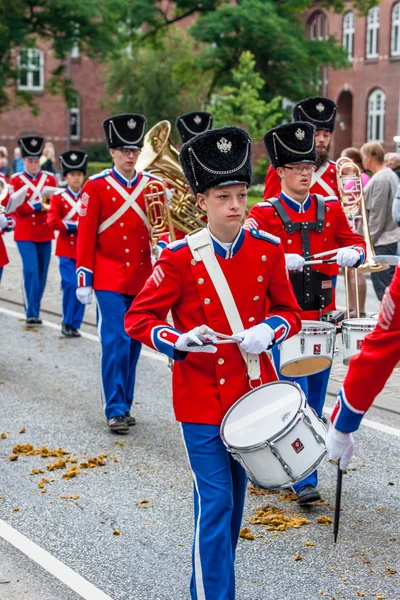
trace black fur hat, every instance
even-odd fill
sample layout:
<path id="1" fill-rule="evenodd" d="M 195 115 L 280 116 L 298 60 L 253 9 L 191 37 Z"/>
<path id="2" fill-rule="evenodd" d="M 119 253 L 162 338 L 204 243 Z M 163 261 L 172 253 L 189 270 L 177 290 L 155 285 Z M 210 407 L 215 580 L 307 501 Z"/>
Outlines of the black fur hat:
<path id="1" fill-rule="evenodd" d="M 237 183 L 244 183 L 250 186 L 252 173 L 251 164 L 251 141 L 248 133 L 243 129 L 236 127 L 227 127 L 211 130 L 196 136 L 182 146 L 179 157 L 186 178 L 194 194 L 202 193 L 207 189 Z"/>
<path id="2" fill-rule="evenodd" d="M 103 126 L 105 133 L 107 143 L 109 148 L 123 148 L 140 149 L 143 145 L 146 126 L 146 119 L 143 115 L 130 113 L 126 114 L 115 115 L 108 118 L 103 122 Z"/>
<path id="3" fill-rule="evenodd" d="M 61 154 L 59 158 L 61 171 L 64 175 L 70 172 L 79 171 L 86 175 L 88 156 L 86 152 L 78 150 L 70 150 L 72 151 L 67 151 Z"/>
<path id="4" fill-rule="evenodd" d="M 36 158 L 40 158 L 42 154 L 44 143 L 44 139 L 42 136 L 38 136 L 23 136 L 18 139 L 18 145 L 21 151 L 22 157 L 27 158 L 25 157 Z"/>
<path id="5" fill-rule="evenodd" d="M 315 126 L 310 123 L 302 121 L 298 121 L 285 124 L 270 130 L 265 134 L 263 138 L 271 164 L 275 169 L 286 164 L 293 164 L 303 162 L 314 162 L 316 158 L 315 141 Z"/>
<path id="6" fill-rule="evenodd" d="M 293 121 L 306 121 L 315 125 L 316 129 L 321 129 L 328 130 L 331 134 L 334 128 L 337 108 L 336 104 L 331 99 L 323 97 L 315 97 L 302 100 L 295 105 L 293 109 Z"/>
<path id="7" fill-rule="evenodd" d="M 175 123 L 181 137 L 182 143 L 186 143 L 194 137 L 211 129 L 213 122 L 213 117 L 209 112 L 203 111 L 196 112 L 187 113 L 178 117 Z"/>

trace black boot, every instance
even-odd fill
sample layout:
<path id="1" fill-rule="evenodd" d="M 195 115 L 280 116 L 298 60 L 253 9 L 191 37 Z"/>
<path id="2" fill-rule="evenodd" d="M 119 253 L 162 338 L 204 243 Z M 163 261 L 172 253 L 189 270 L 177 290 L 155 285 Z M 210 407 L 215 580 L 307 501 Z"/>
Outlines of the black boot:
<path id="1" fill-rule="evenodd" d="M 127 426 L 132 426 L 136 425 L 136 421 L 134 417 L 129 413 L 128 413 L 124 416 L 126 423 L 129 425 Z"/>
<path id="2" fill-rule="evenodd" d="M 71 326 L 72 337 L 81 337 L 81 334 L 78 329 L 72 328 Z"/>
<path id="3" fill-rule="evenodd" d="M 297 492 L 297 503 L 301 505 L 313 503 L 321 499 L 320 492 L 319 494 L 318 490 L 313 486 L 309 484 L 306 485 Z"/>
<path id="4" fill-rule="evenodd" d="M 126 421 L 124 416 L 117 416 L 111 418 L 107 420 L 108 425 L 111 431 L 118 433 L 125 433 L 129 431 L 129 427 Z"/>
<path id="5" fill-rule="evenodd" d="M 66 337 L 73 337 L 71 326 L 66 324 L 62 323 L 61 328 L 61 333 Z"/>

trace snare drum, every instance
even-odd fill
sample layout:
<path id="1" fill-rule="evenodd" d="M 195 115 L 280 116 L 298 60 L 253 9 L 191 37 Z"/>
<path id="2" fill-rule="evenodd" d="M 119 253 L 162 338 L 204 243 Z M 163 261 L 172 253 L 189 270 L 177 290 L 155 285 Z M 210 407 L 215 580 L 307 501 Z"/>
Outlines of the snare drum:
<path id="1" fill-rule="evenodd" d="M 333 359 L 336 335 L 336 326 L 330 323 L 318 321 L 304 320 L 302 323 L 302 328 L 300 332 L 284 342 L 280 345 L 280 373 L 287 377 L 305 376 L 321 372 L 330 367 Z"/>
<path id="2" fill-rule="evenodd" d="M 322 461 L 327 453 L 325 443 L 327 431 L 324 424 L 307 404 L 304 394 L 298 384 L 278 381 L 255 388 L 237 401 L 226 414 L 221 425 L 221 437 L 228 450 L 243 467 L 251 481 L 257 486 L 268 489 L 277 489 L 290 486 L 312 473 Z"/>
<path id="3" fill-rule="evenodd" d="M 375 329 L 377 322 L 376 318 L 353 318 L 349 319 L 343 320 L 341 324 L 342 331 L 343 353 L 343 363 L 348 366 L 351 357 L 359 353 L 361 349 L 363 341 L 366 335 Z"/>

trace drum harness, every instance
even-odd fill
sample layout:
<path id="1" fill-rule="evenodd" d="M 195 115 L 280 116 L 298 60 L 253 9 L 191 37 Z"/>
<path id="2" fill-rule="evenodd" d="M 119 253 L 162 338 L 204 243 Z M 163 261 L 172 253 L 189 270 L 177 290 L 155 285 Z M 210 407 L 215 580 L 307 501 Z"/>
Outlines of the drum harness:
<path id="1" fill-rule="evenodd" d="M 323 287 L 323 281 L 332 281 L 331 277 L 314 270 L 310 265 L 305 265 L 303 273 L 290 273 L 290 277 L 296 297 L 302 310 L 319 310 L 321 318 L 323 308 L 332 301 L 332 282 L 329 288 Z M 325 200 L 323 196 L 314 194 L 317 202 L 317 220 L 310 222 L 293 222 L 290 218 L 283 205 L 280 198 L 272 198 L 268 200 L 274 208 L 282 221 L 286 232 L 290 235 L 299 230 L 301 231 L 302 247 L 303 256 L 308 256 L 312 254 L 311 250 L 309 232 L 311 230 L 315 230 L 319 233 L 323 232 L 325 217 Z"/>

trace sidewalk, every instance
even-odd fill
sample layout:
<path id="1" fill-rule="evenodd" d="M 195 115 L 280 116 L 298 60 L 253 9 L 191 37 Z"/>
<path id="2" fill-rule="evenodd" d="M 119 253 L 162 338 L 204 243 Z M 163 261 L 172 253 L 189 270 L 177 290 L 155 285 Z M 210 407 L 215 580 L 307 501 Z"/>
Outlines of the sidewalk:
<path id="1" fill-rule="evenodd" d="M 8 301 L 22 304 L 21 283 L 21 262 L 19 254 L 12 238 L 12 234 L 6 234 L 5 239 L 10 263 L 4 268 L 3 277 L 0 288 L 0 301 Z M 60 321 L 61 309 L 61 301 L 60 278 L 58 267 L 58 258 L 52 255 L 47 284 L 42 302 L 42 309 L 54 314 Z M 400 413 L 400 367 L 393 372 L 387 383 L 384 390 L 375 400 L 374 407 Z M 342 346 L 340 336 L 337 336 L 338 351 L 334 359 L 328 390 L 327 404 L 331 405 L 344 380 L 348 367 L 343 364 L 342 357 Z M 92 327 L 96 327 L 96 314 L 95 301 L 85 308 L 84 324 Z M 373 312 L 378 310 L 379 304 L 373 293 L 369 293 L 367 301 L 367 311 Z M 343 283 L 339 276 L 337 291 L 338 307 L 344 302 Z M 367 372 L 364 377 L 369 377 Z M 23 310 L 22 305 L 19 310 Z"/>

